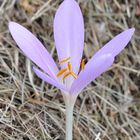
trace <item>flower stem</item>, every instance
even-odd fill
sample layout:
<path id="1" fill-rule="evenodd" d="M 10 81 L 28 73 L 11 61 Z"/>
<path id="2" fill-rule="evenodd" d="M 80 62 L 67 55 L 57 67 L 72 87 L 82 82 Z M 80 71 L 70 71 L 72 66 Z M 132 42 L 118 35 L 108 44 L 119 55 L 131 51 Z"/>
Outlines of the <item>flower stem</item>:
<path id="1" fill-rule="evenodd" d="M 66 140 L 72 140 L 73 135 L 72 137 L 73 133 L 72 135 L 73 125 L 73 106 L 75 105 L 70 104 L 66 104 Z"/>

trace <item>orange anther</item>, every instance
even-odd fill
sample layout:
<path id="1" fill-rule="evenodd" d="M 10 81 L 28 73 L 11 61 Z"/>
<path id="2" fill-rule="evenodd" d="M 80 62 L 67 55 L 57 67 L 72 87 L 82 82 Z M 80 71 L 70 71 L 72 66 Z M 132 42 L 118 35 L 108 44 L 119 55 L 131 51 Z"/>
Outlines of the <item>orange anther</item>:
<path id="1" fill-rule="evenodd" d="M 86 60 L 82 59 L 81 64 L 81 70 L 84 70 L 85 66 L 85 61 Z"/>
<path id="2" fill-rule="evenodd" d="M 77 76 L 72 70 L 70 73 L 76 80 Z"/>
<path id="3" fill-rule="evenodd" d="M 57 77 L 61 76 L 61 75 L 67 71 L 67 68 L 65 68 L 61 70 L 57 73 Z"/>
<path id="4" fill-rule="evenodd" d="M 69 61 L 67 64 L 67 68 L 64 68 L 57 73 L 57 77 L 58 77 L 64 74 L 63 79 L 64 82 L 65 78 L 69 76 L 70 75 L 74 77 L 76 80 L 77 76 L 74 72 L 73 72 L 71 63 Z M 59 64 L 63 63 L 71 59 L 70 58 L 69 56 L 68 58 L 64 59 L 59 62 Z M 80 66 L 82 66 L 82 69 L 84 69 L 84 61 L 83 59 Z M 68 71 L 68 72 L 67 73 L 67 71 Z"/>
<path id="5" fill-rule="evenodd" d="M 70 75 L 71 73 L 72 72 L 68 72 L 64 75 L 63 80 L 64 82 L 64 79 Z"/>
<path id="6" fill-rule="evenodd" d="M 72 71 L 72 66 L 70 62 L 68 62 L 68 70 L 71 71 Z"/>
<path id="7" fill-rule="evenodd" d="M 70 75 L 74 77 L 76 80 L 77 76 L 74 72 L 70 71 L 71 72 L 68 72 L 64 75 L 63 80 L 64 82 L 64 79 Z"/>
<path id="8" fill-rule="evenodd" d="M 58 64 L 60 64 L 64 63 L 69 60 L 70 60 L 70 57 L 67 58 L 60 61 L 59 62 Z"/>

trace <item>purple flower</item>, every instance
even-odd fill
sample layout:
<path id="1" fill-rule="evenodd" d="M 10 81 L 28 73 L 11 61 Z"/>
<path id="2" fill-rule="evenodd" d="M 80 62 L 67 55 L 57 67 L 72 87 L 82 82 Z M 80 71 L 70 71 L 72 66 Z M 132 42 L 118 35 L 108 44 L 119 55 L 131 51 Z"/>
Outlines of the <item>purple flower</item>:
<path id="1" fill-rule="evenodd" d="M 102 48 L 98 51 L 95 54 L 87 63 L 83 69 L 79 68 L 81 67 L 82 56 L 84 44 L 84 26 L 83 19 L 80 8 L 75 0 L 64 0 L 57 11 L 54 20 L 54 34 L 55 44 L 57 51 L 58 56 L 60 63 L 61 70 L 59 71 L 58 67 L 51 56 L 45 48 L 41 43 L 35 36 L 22 26 L 14 22 L 9 22 L 9 28 L 12 36 L 20 48 L 25 54 L 29 58 L 40 68 L 33 67 L 34 72 L 43 80 L 57 87 L 66 95 L 70 95 L 77 96 L 81 91 L 85 87 L 92 81 L 99 76 L 104 72 L 109 69 L 109 67 L 113 64 L 115 56 L 119 54 L 129 42 L 133 34 L 135 29 L 133 28 L 126 30 L 115 37 Z"/>

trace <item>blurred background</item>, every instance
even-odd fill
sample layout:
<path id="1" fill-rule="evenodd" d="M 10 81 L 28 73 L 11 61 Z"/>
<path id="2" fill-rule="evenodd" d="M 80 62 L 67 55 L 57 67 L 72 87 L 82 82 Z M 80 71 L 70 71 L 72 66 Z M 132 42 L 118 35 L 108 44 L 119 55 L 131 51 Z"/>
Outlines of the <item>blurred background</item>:
<path id="1" fill-rule="evenodd" d="M 133 27 L 137 29 L 131 41 L 116 59 L 115 62 L 108 72 L 105 73 L 93 82 L 79 95 L 74 108 L 74 140 L 94 140 L 99 131 L 101 133 L 100 138 L 103 140 L 140 140 L 140 0 L 78 0 L 84 17 L 85 29 L 85 44 L 83 57 L 88 61 L 95 52 L 116 35 L 124 30 Z M 53 20 L 55 12 L 62 1 L 60 0 L 0 0 L 0 140 L 65 140 L 65 105 L 60 91 L 56 88 L 40 80 L 32 71 L 32 62 L 24 56 L 16 46 L 16 44 L 10 35 L 8 28 L 8 22 L 13 21 L 17 22 L 29 29 L 32 33 L 36 35 L 46 47 L 56 61 L 58 61 L 53 38 Z"/>

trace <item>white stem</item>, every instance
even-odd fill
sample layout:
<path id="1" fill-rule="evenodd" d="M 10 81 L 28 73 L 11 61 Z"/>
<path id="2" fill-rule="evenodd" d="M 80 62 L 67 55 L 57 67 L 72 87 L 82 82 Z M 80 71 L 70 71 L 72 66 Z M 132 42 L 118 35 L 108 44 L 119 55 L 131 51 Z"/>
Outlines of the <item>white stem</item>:
<path id="1" fill-rule="evenodd" d="M 73 134 L 72 135 L 73 125 L 73 106 L 75 105 L 71 104 L 67 103 L 69 104 L 66 104 L 66 140 L 72 140 L 72 136 Z"/>

